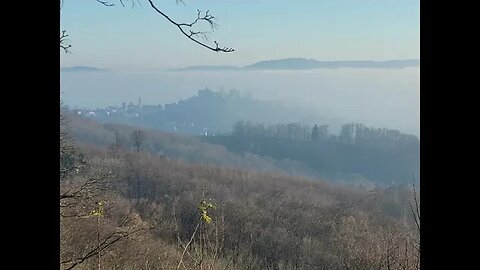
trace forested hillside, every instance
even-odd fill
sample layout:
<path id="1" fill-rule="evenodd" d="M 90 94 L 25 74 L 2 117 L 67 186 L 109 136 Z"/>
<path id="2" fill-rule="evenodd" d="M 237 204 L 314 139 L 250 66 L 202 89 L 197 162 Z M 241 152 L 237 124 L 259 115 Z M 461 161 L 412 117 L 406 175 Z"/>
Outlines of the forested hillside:
<path id="1" fill-rule="evenodd" d="M 113 150 L 73 143 L 68 135 L 63 135 L 61 151 L 60 205 L 61 225 L 61 269 L 91 269 L 95 268 L 112 269 L 404 269 L 419 269 L 418 230 L 414 219 L 416 198 L 411 188 L 377 188 L 369 191 L 337 186 L 279 174 L 187 164 L 181 161 L 168 159 L 135 148 Z"/>
<path id="2" fill-rule="evenodd" d="M 328 129 L 324 126 L 319 127 L 316 140 L 311 138 L 310 127 L 293 123 L 268 126 L 256 125 L 246 122 L 237 122 L 231 134 L 212 136 L 201 136 L 197 137 L 146 129 L 142 129 L 143 139 L 140 146 L 143 150 L 152 154 L 186 161 L 196 164 L 212 165 L 231 168 L 237 168 L 268 172 L 275 171 L 290 175 L 306 176 L 312 179 L 321 179 L 353 185 L 370 187 L 376 184 L 384 186 L 395 185 L 405 185 L 412 182 L 412 177 L 419 183 L 419 140 L 413 136 L 387 130 L 369 128 L 350 124 L 344 126 L 342 133 L 337 136 L 328 133 Z M 68 114 L 72 133 L 78 141 L 112 150 L 113 144 L 118 144 L 117 148 L 133 149 L 132 133 L 139 128 L 116 124 L 101 124 L 75 114 Z"/>
<path id="3" fill-rule="evenodd" d="M 297 162 L 284 158 L 283 159 L 263 158 L 254 154 L 246 154 L 238 155 L 228 150 L 223 146 L 202 141 L 201 138 L 155 130 L 141 129 L 143 139 L 141 143 L 142 150 L 153 155 L 176 159 L 181 159 L 187 162 L 198 164 L 219 166 L 233 168 L 239 168 L 260 171 L 280 171 L 287 174 L 291 174 L 314 175 L 307 167 Z M 119 149 L 126 150 L 132 150 L 134 147 L 132 139 L 132 134 L 139 128 L 118 124 L 102 124 L 80 116 L 69 113 L 64 113 L 69 122 L 69 129 L 74 139 L 81 143 L 115 151 Z"/>
<path id="4" fill-rule="evenodd" d="M 401 133 L 399 131 L 367 127 L 361 124 L 344 124 L 339 135 L 329 134 L 327 125 L 311 127 L 294 123 L 271 125 L 255 124 L 239 120 L 235 125 L 230 135 L 225 135 L 202 137 L 203 141 L 222 145 L 232 152 L 239 154 L 252 154 L 277 160 L 287 158 L 303 165 L 316 176 L 325 178 L 348 181 L 372 182 L 383 185 L 411 183 L 412 179 L 420 180 L 420 141 L 415 136 Z"/>

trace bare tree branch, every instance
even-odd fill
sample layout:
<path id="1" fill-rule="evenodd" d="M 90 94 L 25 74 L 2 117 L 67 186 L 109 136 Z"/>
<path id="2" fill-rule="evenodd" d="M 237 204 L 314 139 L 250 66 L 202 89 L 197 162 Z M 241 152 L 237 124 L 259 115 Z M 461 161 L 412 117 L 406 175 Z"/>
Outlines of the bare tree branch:
<path id="1" fill-rule="evenodd" d="M 97 2 L 104 5 L 105 6 L 114 6 L 114 4 L 107 1 L 100 0 L 96 0 Z M 122 0 L 120 1 L 122 4 L 123 6 Z"/>
<path id="2" fill-rule="evenodd" d="M 417 197 L 417 194 L 415 186 L 415 179 L 413 175 L 412 176 L 412 181 L 414 197 L 415 209 L 414 208 L 410 201 L 409 203 L 417 228 L 418 232 L 420 232 L 420 209 Z"/>
<path id="3" fill-rule="evenodd" d="M 201 219 L 200 219 L 189 241 L 185 246 L 182 254 L 180 258 L 180 260 L 177 266 L 177 270 L 179 269 L 183 262 L 183 258 L 185 254 L 186 253 L 188 248 L 192 242 L 199 227 L 201 223 Z"/>
<path id="4" fill-rule="evenodd" d="M 62 30 L 60 37 L 60 48 L 64 50 L 65 53 L 69 53 L 70 52 L 69 50 L 71 47 L 71 43 L 70 45 L 68 38 L 67 40 L 68 34 L 66 34 L 66 30 Z"/>
<path id="5" fill-rule="evenodd" d="M 174 200 L 172 205 L 173 209 L 173 217 L 175 226 L 175 230 L 177 237 L 178 241 L 180 245 L 184 250 L 184 253 L 186 250 L 187 256 L 188 254 L 190 258 L 193 262 L 194 260 L 195 265 L 198 265 L 199 263 L 190 253 L 188 250 L 188 245 L 186 246 L 181 239 L 178 228 L 178 223 L 176 218 L 175 205 L 178 201 L 179 198 L 175 199 L 177 200 Z M 183 261 L 182 264 L 183 265 L 184 265 Z"/>
<path id="6" fill-rule="evenodd" d="M 216 52 L 233 52 L 234 50 L 233 48 L 225 47 L 220 47 L 216 40 L 214 41 L 215 47 L 206 44 L 194 38 L 200 35 L 204 35 L 208 32 L 195 32 L 191 31 L 187 32 L 183 27 L 191 28 L 200 21 L 205 21 L 209 24 L 213 31 L 219 26 L 215 22 L 215 17 L 209 14 L 208 9 L 202 17 L 202 12 L 198 9 L 197 18 L 191 23 L 178 23 L 173 20 L 167 15 L 159 9 L 156 6 L 152 1 L 153 0 L 148 0 L 151 6 L 154 10 L 165 18 L 171 23 L 175 25 L 180 31 L 184 35 L 189 39 L 198 44 L 206 48 Z M 179 2 L 184 2 L 182 1 L 176 1 Z"/>
<path id="7" fill-rule="evenodd" d="M 233 48 L 222 46 L 224 47 L 219 46 L 218 42 L 214 41 L 215 46 L 207 45 L 205 42 L 209 41 L 209 36 L 210 32 L 206 31 L 196 31 L 188 30 L 186 29 L 191 28 L 199 22 L 203 21 L 207 22 L 210 26 L 213 32 L 218 28 L 218 24 L 216 22 L 216 17 L 210 14 L 208 9 L 202 16 L 201 10 L 197 10 L 197 18 L 193 22 L 189 23 L 178 23 L 173 20 L 167 15 L 163 12 L 154 4 L 152 0 L 148 0 L 152 8 L 158 13 L 168 20 L 168 21 L 176 26 L 184 36 L 196 43 L 210 50 L 217 52 L 232 52 L 235 50 Z M 109 7 L 116 5 L 106 0 L 95 0 L 99 3 L 103 5 Z M 61 48 L 68 52 L 68 50 L 71 46 L 70 44 L 66 45 L 61 41 Z M 136 3 L 141 6 L 140 2 L 137 0 L 130 0 L 133 9 Z M 125 8 L 125 0 L 119 0 L 120 4 Z M 176 0 L 176 4 L 185 4 L 183 0 Z M 199 38 L 202 40 L 201 42 Z"/>
<path id="8" fill-rule="evenodd" d="M 92 177 L 88 177 L 86 181 L 77 189 L 73 191 L 68 190 L 60 195 L 60 200 L 71 198 L 76 198 L 89 199 L 95 191 L 100 191 L 105 189 L 105 179 L 112 176 L 106 172 L 99 171 L 97 175 Z"/>
<path id="9" fill-rule="evenodd" d="M 100 244 L 101 245 L 96 246 L 90 251 L 86 252 L 84 256 L 72 259 L 64 260 L 66 261 L 61 261 L 61 264 L 72 264 L 65 269 L 72 269 L 78 265 L 82 263 L 88 259 L 94 256 L 98 253 L 98 250 L 103 251 L 115 243 L 119 241 L 137 233 L 143 230 L 142 228 L 127 232 L 122 232 L 117 230 L 109 234 Z"/>
<path id="10" fill-rule="evenodd" d="M 204 16 L 201 16 L 201 11 L 199 10 L 197 10 L 197 18 L 191 23 L 181 23 L 177 25 L 180 26 L 184 26 L 191 27 L 199 21 L 203 20 L 209 23 L 212 29 L 212 31 L 218 28 L 218 23 L 217 25 L 215 21 L 216 19 L 217 18 L 209 14 L 209 10 L 206 11 Z"/>
<path id="11" fill-rule="evenodd" d="M 420 211 L 419 204 L 417 198 L 417 193 L 415 187 L 415 178 L 412 173 L 413 183 L 414 199 L 416 210 L 416 211 L 418 218 L 418 219 L 420 223 Z"/>

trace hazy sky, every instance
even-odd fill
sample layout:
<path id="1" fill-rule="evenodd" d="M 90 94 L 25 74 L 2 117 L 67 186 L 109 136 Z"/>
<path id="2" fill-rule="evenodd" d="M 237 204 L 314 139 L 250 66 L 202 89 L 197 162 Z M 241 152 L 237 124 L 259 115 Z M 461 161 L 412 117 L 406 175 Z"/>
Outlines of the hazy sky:
<path id="1" fill-rule="evenodd" d="M 196 16 L 196 9 L 210 9 L 210 13 L 218 17 L 219 29 L 212 34 L 211 39 L 219 41 L 220 45 L 233 47 L 237 51 L 229 54 L 213 52 L 197 45 L 182 35 L 176 28 L 153 10 L 146 0 L 138 0 L 141 4 L 134 8 L 121 6 L 105 7 L 93 0 L 64 0 L 61 19 L 61 28 L 67 30 L 72 44 L 71 54 L 61 53 L 61 66 L 92 66 L 111 70 L 111 72 L 63 73 L 61 77 L 62 98 L 66 105 L 82 107 L 102 107 L 137 100 L 140 96 L 144 104 L 163 104 L 177 101 L 181 98 L 188 98 L 204 87 L 216 90 L 233 88 L 250 92 L 258 99 L 282 101 L 297 106 L 303 106 L 318 114 L 338 119 L 343 123 L 357 121 L 381 127 L 395 128 L 419 135 L 420 93 L 420 71 L 418 67 L 398 70 L 366 69 L 343 69 L 302 71 L 248 72 L 173 72 L 161 70 L 195 65 L 227 65 L 242 66 L 265 60 L 299 57 L 320 60 L 364 60 L 419 59 L 420 35 L 419 16 L 419 0 L 203 0 L 185 0 L 186 5 L 177 5 L 174 0 L 156 0 L 156 4 L 177 21 L 191 22 Z"/>
<path id="2" fill-rule="evenodd" d="M 138 0 L 141 4 L 132 9 L 128 4 L 125 8 L 119 5 L 112 7 L 105 7 L 93 0 L 64 0 L 61 16 L 61 28 L 67 30 L 72 44 L 72 54 L 61 54 L 61 66 L 85 65 L 122 71 L 135 71 L 199 65 L 234 65 L 241 66 L 264 60 L 294 57 L 312 58 L 319 60 L 361 60 L 418 59 L 420 31 L 419 20 L 419 0 L 218 0 L 185 0 L 186 5 L 177 5 L 174 0 L 157 0 L 154 2 L 175 20 L 189 22 L 196 18 L 196 9 L 207 10 L 218 18 L 219 28 L 211 36 L 211 40 L 217 40 L 222 45 L 233 47 L 236 51 L 230 54 L 217 53 L 204 49 L 185 38 L 176 28 L 153 10 L 145 0 Z"/>

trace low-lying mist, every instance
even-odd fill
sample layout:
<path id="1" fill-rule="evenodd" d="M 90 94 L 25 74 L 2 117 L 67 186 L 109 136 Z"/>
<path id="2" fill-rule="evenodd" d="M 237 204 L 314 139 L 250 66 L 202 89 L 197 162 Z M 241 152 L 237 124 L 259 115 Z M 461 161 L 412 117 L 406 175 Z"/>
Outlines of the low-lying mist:
<path id="1" fill-rule="evenodd" d="M 61 94 L 63 102 L 71 107 L 86 108 L 101 108 L 112 105 L 118 105 L 124 102 L 137 102 L 140 97 L 143 104 L 161 104 L 177 102 L 197 94 L 198 90 L 206 87 L 214 91 L 234 89 L 252 94 L 255 99 L 274 101 L 303 110 L 309 111 L 330 120 L 332 133 L 342 124 L 349 122 L 361 122 L 369 125 L 394 129 L 419 136 L 420 124 L 420 71 L 418 67 L 399 69 L 355 69 L 349 68 L 288 71 L 150 71 L 133 73 L 109 71 L 95 72 L 61 72 Z"/>

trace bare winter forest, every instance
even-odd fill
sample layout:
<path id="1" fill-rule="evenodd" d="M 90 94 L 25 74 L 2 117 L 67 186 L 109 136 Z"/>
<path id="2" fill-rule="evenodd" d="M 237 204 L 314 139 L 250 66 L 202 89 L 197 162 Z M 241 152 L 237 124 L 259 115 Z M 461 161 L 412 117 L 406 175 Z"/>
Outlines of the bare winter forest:
<path id="1" fill-rule="evenodd" d="M 264 173 L 238 169 L 194 165 L 142 151 L 142 134 L 139 130 L 123 143 L 113 140 L 109 147 L 74 145 L 66 131 L 62 135 L 60 179 L 61 239 L 61 269 L 92 269 L 98 267 L 108 269 L 419 269 L 419 196 L 410 188 L 394 187 L 363 190 L 274 173 Z"/>
<path id="2" fill-rule="evenodd" d="M 347 0 L 297 2 L 285 0 L 242 1 L 60 0 L 60 158 L 59 163 L 60 269 L 125 269 L 226 270 L 261 269 L 420 270 L 420 237 L 419 12 L 418 0 L 401 1 Z"/>

